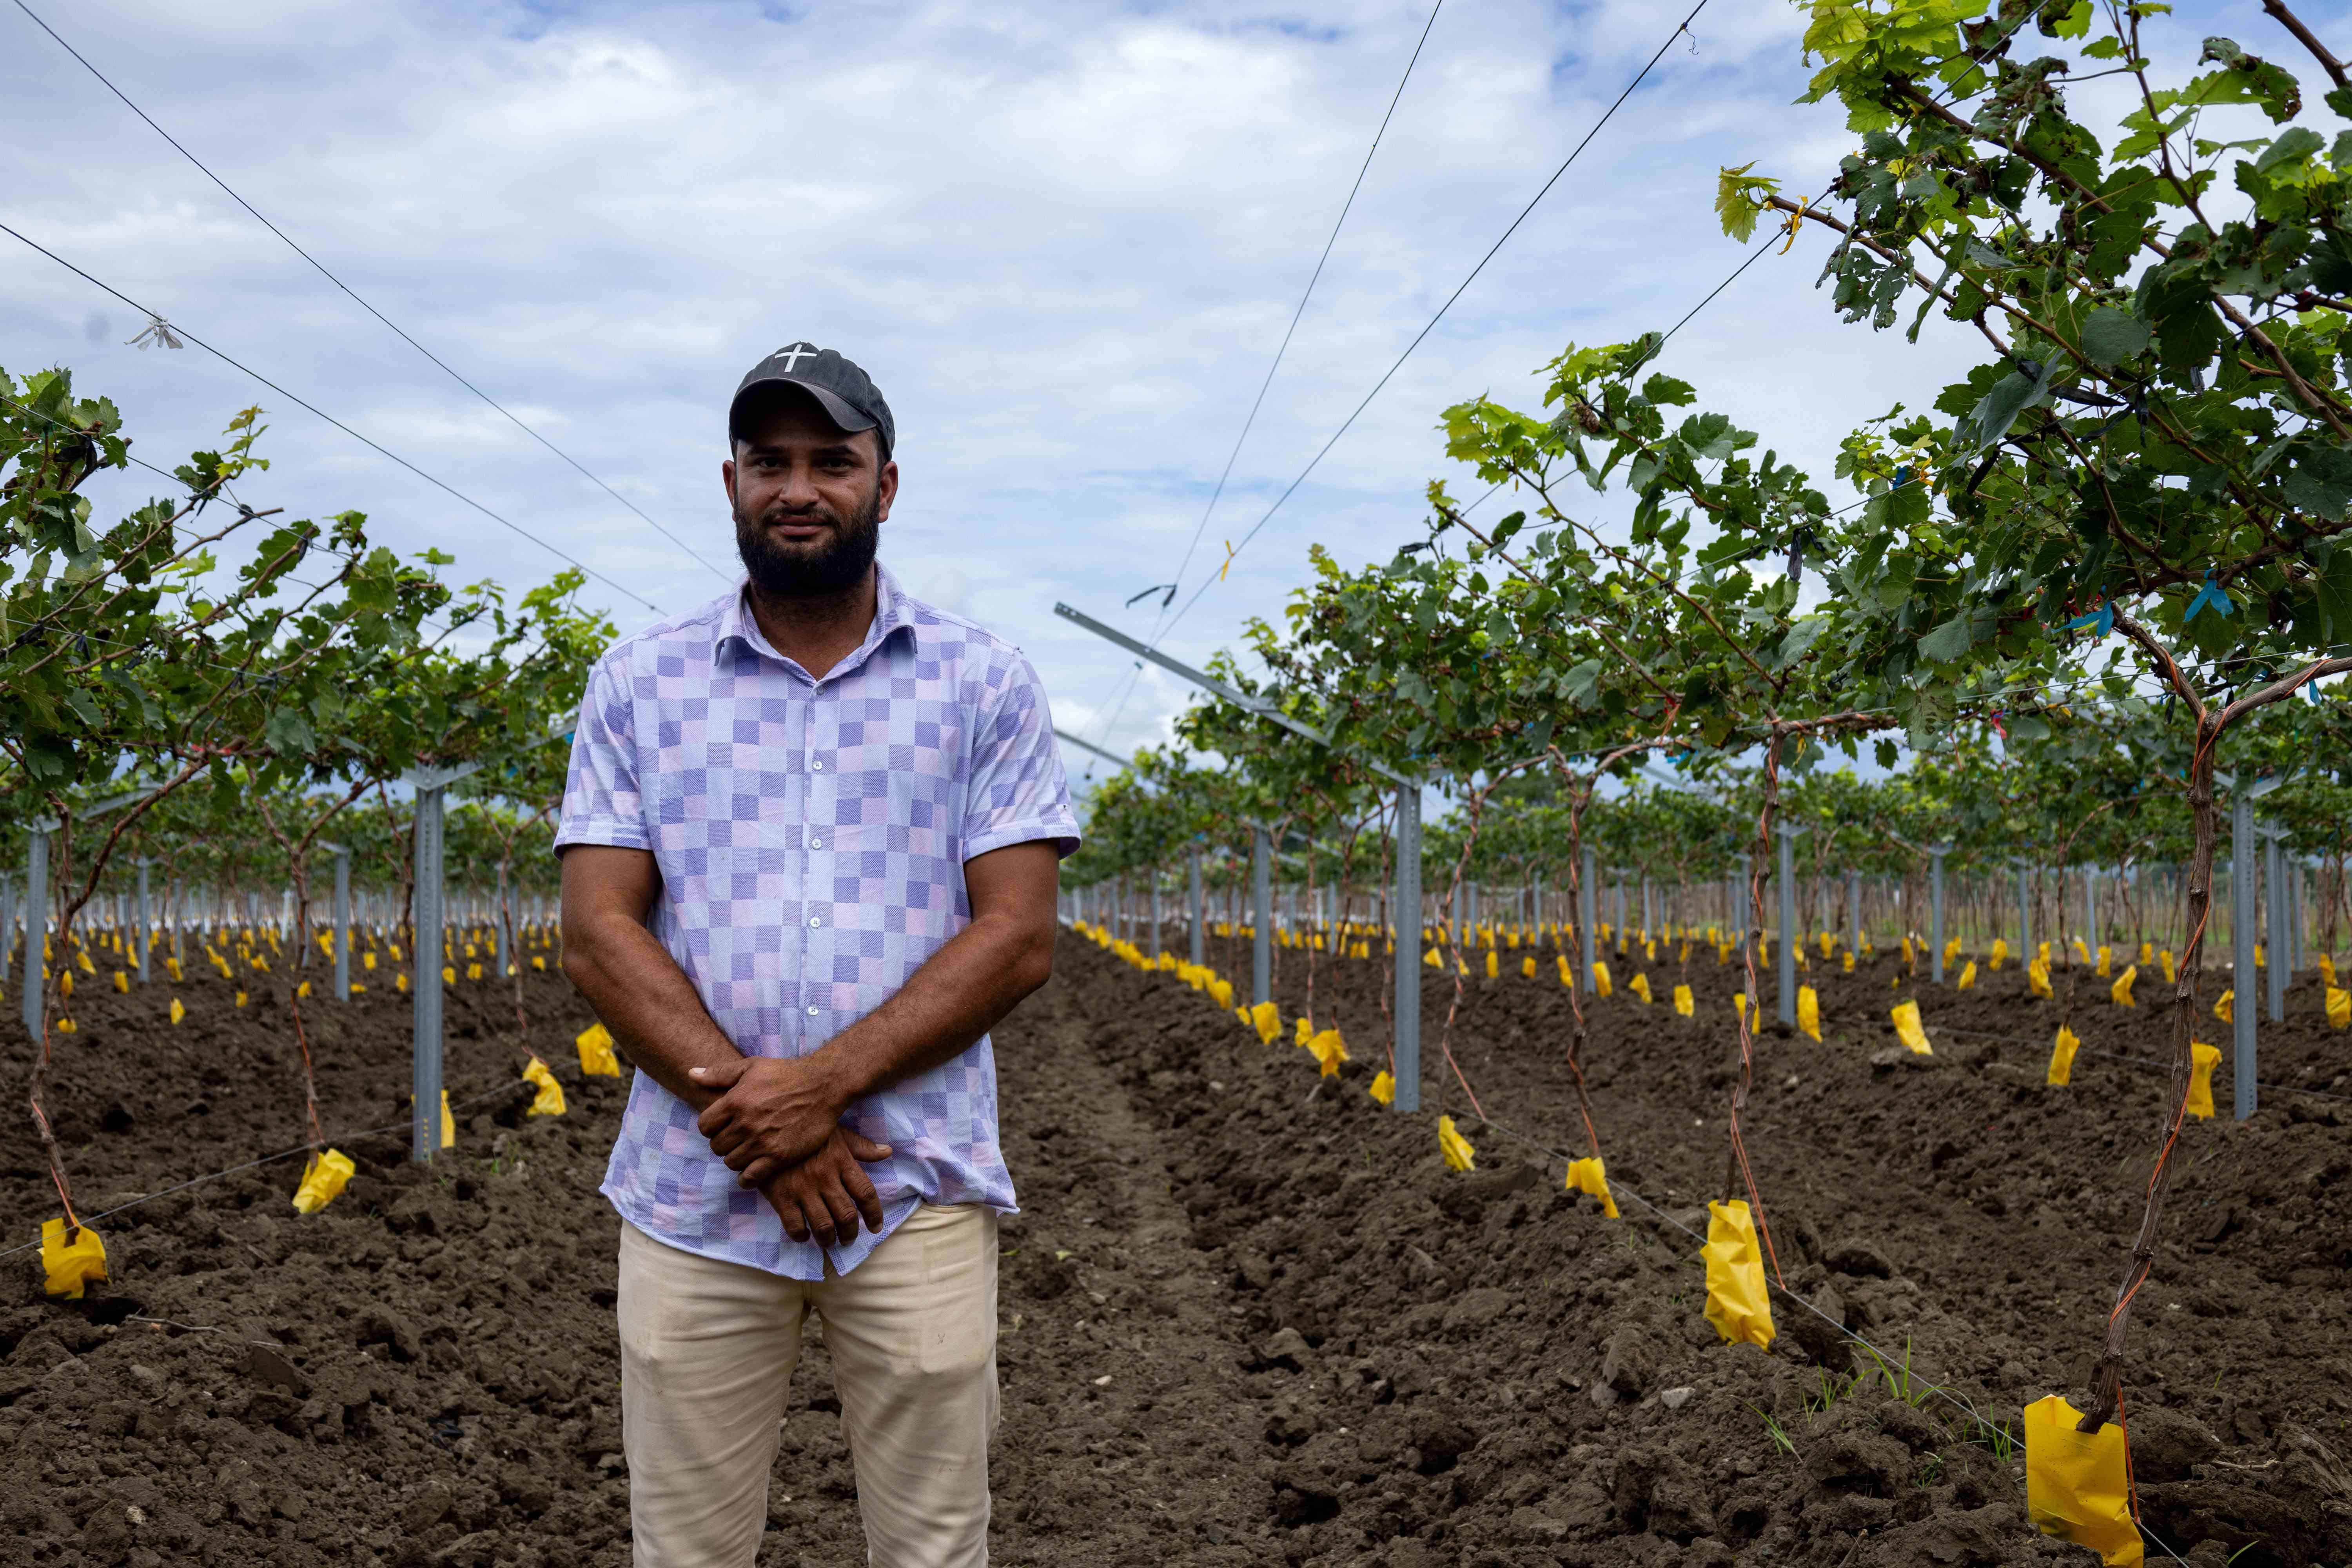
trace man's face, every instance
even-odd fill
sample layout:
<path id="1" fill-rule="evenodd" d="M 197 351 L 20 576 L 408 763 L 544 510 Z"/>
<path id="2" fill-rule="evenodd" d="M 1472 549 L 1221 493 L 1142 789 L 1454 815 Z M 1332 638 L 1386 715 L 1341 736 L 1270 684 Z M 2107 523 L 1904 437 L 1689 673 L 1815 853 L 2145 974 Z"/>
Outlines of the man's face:
<path id="1" fill-rule="evenodd" d="M 786 390 L 745 409 L 733 457 L 721 467 L 732 507 L 740 554 L 755 587 L 765 595 L 782 598 L 820 597 L 842 592 L 862 580 L 876 556 L 879 524 L 887 519 L 897 487 L 897 465 L 879 461 L 879 440 L 874 429 L 846 435 L 833 426 L 812 398 Z"/>

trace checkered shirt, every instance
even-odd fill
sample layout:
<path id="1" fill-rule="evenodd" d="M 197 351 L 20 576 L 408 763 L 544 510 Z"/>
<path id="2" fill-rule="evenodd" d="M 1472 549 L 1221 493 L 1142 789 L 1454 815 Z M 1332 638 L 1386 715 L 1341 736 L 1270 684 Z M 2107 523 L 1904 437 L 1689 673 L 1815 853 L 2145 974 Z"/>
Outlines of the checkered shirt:
<path id="1" fill-rule="evenodd" d="M 615 644 L 593 672 L 577 725 L 557 845 L 611 845 L 653 852 L 663 885 L 650 924 L 723 1032 L 746 1055 L 789 1058 L 808 1054 L 882 1004 L 971 918 L 961 867 L 973 857 L 1024 841 L 1056 839 L 1065 857 L 1077 847 L 1077 829 L 1040 680 L 1017 649 L 971 624 L 908 597 L 879 566 L 877 614 L 861 647 L 819 681 L 772 648 L 745 608 L 742 584 L 698 610 Z M 602 1189 L 624 1217 L 654 1237 L 689 1252 L 808 1281 L 851 1270 L 881 1239 L 869 1232 L 834 1248 L 790 1241 L 762 1194 L 741 1187 L 699 1131 L 694 1109 L 639 1071 Z M 890 1158 L 866 1166 L 884 1205 L 886 1236 L 920 1204 L 1015 1205 L 1000 1145 L 993 1054 L 985 1037 L 950 1061 L 853 1104 L 843 1124 L 894 1148 Z"/>

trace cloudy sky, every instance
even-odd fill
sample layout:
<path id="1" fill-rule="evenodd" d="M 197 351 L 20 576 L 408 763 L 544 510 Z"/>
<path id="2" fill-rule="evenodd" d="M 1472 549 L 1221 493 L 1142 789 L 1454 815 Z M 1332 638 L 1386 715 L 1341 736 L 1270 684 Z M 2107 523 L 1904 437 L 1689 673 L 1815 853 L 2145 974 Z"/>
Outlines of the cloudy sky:
<path id="1" fill-rule="evenodd" d="M 808 337 L 860 361 L 894 405 L 903 482 L 883 557 L 919 593 L 1018 640 L 1044 673 L 1060 726 L 1120 752 L 1162 736 L 1184 690 L 1053 616 L 1057 599 L 1148 636 L 1155 607 L 1121 602 L 1178 572 L 1257 389 L 1430 11 L 1425 4 L 982 5 L 138 3 L 27 1 L 125 94 L 383 313 L 707 558 L 732 566 L 719 465 L 724 405 L 741 372 L 776 344 Z M 1165 648 L 1197 663 L 1303 581 L 1310 542 L 1357 563 L 1419 534 L 1425 482 L 1454 473 L 1433 426 L 1444 405 L 1478 393 L 1535 404 L 1538 366 L 1563 348 L 1669 326 L 1741 259 L 1710 213 L 1717 166 L 1742 163 L 1816 189 L 1853 143 L 1834 107 L 1801 107 L 1801 12 L 1784 0 L 1713 0 L 1315 473 L 1172 629 Z M 18 10 L 0 6 L 0 83 L 20 132 L 0 148 L 6 223 L 611 580 L 592 593 L 629 630 L 719 592 L 718 578 L 426 361 L 234 204 Z M 1258 521 L 1669 34 L 1688 5 L 1446 0 L 1230 482 L 1181 579 L 1180 606 Z M 241 490 L 297 515 L 359 508 L 394 548 L 448 550 L 462 578 L 538 583 L 560 560 L 203 353 L 128 347 L 143 316 L 0 235 L 0 366 L 16 374 L 60 363 L 124 407 L 140 454 L 168 467 L 251 401 L 268 409 L 271 470 Z M 1824 479 L 1838 435 L 1901 398 L 1920 405 L 1972 350 L 1940 321 L 1915 347 L 1839 323 L 1812 287 L 1825 247 L 1818 228 L 1753 268 L 1675 341 L 1665 366 Z M 2250 1 L 2182 5 L 2166 52 L 2223 30 L 2300 69 L 2301 58 Z M 2341 37 L 2342 6 L 2308 5 L 2305 19 Z"/>

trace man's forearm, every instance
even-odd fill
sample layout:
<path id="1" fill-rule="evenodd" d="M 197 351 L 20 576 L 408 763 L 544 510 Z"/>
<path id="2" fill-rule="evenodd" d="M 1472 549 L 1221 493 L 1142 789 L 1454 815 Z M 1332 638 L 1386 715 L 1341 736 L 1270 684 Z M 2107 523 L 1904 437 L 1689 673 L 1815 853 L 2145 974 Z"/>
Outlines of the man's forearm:
<path id="1" fill-rule="evenodd" d="M 718 1091 L 702 1086 L 688 1076 L 691 1068 L 715 1067 L 740 1059 L 742 1054 L 711 1019 L 691 981 L 649 931 L 639 922 L 609 915 L 599 917 L 585 931 L 565 933 L 564 973 L 595 1009 L 632 1062 L 699 1112 L 718 1098 Z"/>
<path id="2" fill-rule="evenodd" d="M 983 915 L 952 938 L 919 968 L 898 993 L 830 1041 L 809 1059 L 835 1085 L 845 1104 L 937 1067 L 966 1050 L 1049 976 L 1053 931 L 1009 915 Z"/>

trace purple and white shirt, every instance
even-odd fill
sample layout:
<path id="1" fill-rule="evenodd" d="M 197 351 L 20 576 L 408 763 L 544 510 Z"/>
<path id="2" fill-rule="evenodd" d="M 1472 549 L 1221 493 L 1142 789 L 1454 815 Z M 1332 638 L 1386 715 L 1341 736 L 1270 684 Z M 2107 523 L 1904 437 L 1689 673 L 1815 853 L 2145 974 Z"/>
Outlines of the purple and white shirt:
<path id="1" fill-rule="evenodd" d="M 593 671 L 578 721 L 556 846 L 604 845 L 652 851 L 663 883 L 649 926 L 691 981 L 718 1026 L 748 1056 L 805 1056 L 880 1005 L 971 919 L 962 868 L 968 859 L 1020 842 L 1054 838 L 1066 857 L 1079 837 L 1041 682 L 1019 650 L 972 624 L 912 599 L 877 565 L 877 613 L 861 646 L 820 681 L 772 649 L 748 612 L 741 585 L 697 611 L 616 643 Z M 656 1238 L 689 1252 L 808 1281 L 851 1270 L 881 1239 L 869 1232 L 831 1248 L 789 1240 L 772 1207 L 713 1154 L 690 1106 L 638 1072 L 602 1189 L 624 1218 Z M 921 1203 L 1014 1208 L 1014 1192 L 1000 1149 L 993 1054 L 986 1036 L 951 1061 L 853 1104 L 843 1124 L 894 1148 L 890 1158 L 866 1166 L 884 1205 L 886 1236 Z"/>

